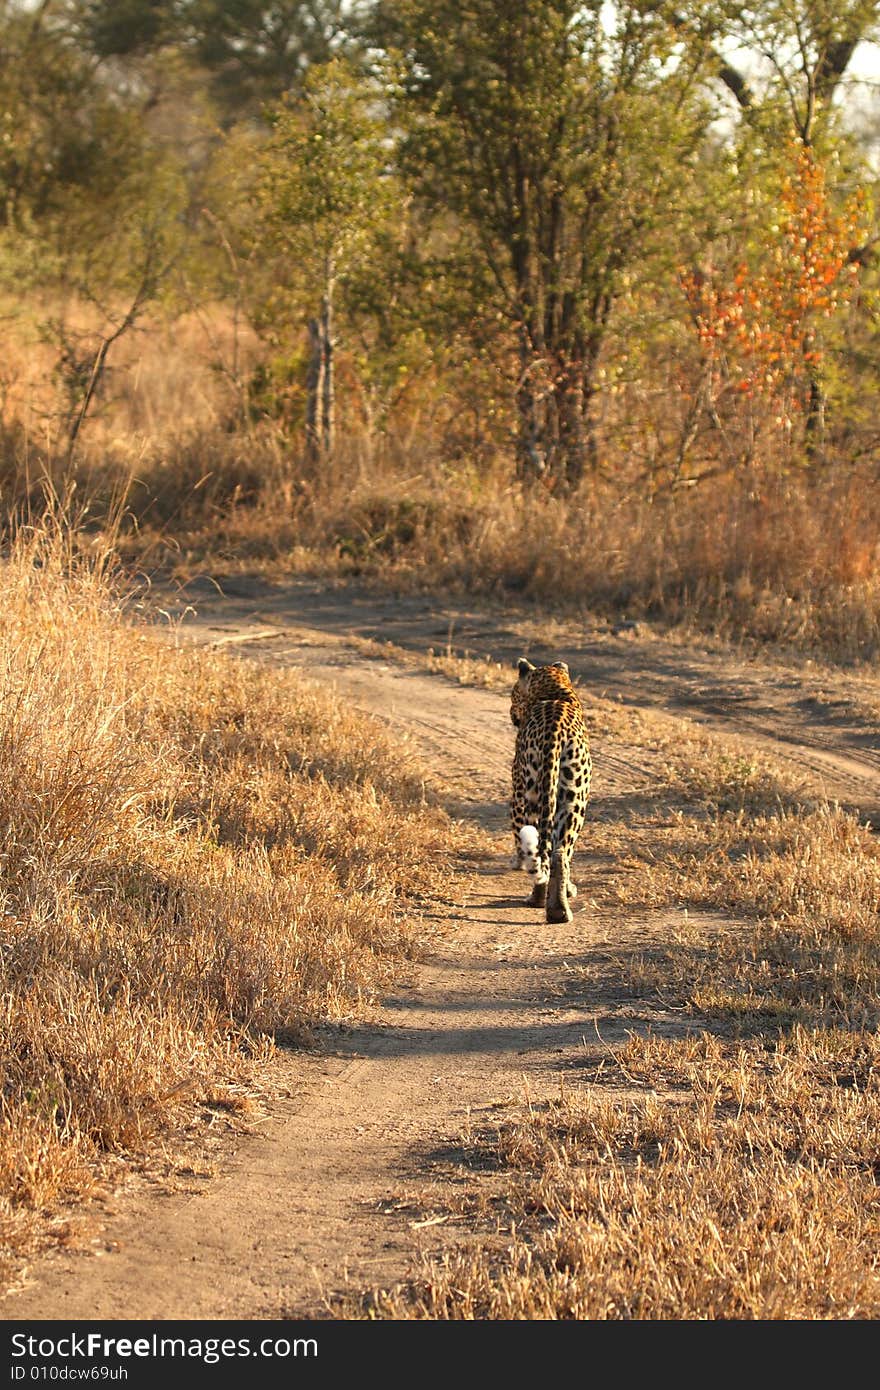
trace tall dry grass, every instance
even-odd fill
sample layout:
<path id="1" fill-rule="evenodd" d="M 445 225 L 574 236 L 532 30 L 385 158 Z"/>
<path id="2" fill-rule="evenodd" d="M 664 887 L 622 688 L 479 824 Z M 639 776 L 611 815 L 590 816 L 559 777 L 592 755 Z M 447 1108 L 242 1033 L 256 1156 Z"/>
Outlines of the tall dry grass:
<path id="1" fill-rule="evenodd" d="M 225 1083 L 246 1081 L 277 1041 L 306 1040 L 313 1025 L 357 1012 L 391 970 L 420 947 L 419 903 L 448 890 L 449 858 L 458 836 L 441 811 L 426 803 L 422 771 L 391 744 L 377 724 L 290 672 L 262 672 L 218 655 L 175 648 L 148 627 L 129 622 L 105 555 L 91 541 L 47 520 L 20 528 L 0 568 L 0 1060 L 3 1082 L 0 1140 L 0 1231 L 8 1253 L 33 1234 L 34 1215 L 87 1190 L 106 1153 L 142 1154 L 183 1105 L 191 1110 Z"/>
<path id="2" fill-rule="evenodd" d="M 607 1097 L 599 1086 L 573 1091 L 544 1110 L 512 1118 L 471 1145 L 468 1158 L 474 1167 L 501 1167 L 508 1181 L 493 1208 L 508 1234 L 495 1243 L 495 1257 L 454 1250 L 428 1267 L 409 1290 L 378 1294 L 371 1315 L 450 1320 L 728 1320 L 875 1319 L 880 1308 L 874 1135 L 880 1106 L 875 1085 L 861 1085 L 877 1064 L 876 1047 L 799 1032 L 758 1057 L 753 1049 L 722 1049 L 708 1037 L 672 1046 L 635 1040 L 617 1052 L 617 1070 L 604 1079 L 631 1087 L 636 1076 L 645 1093 L 626 1101 Z M 660 1068 L 676 1076 L 678 1095 L 651 1094 Z"/>
<path id="3" fill-rule="evenodd" d="M 147 522 L 129 553 L 187 569 L 215 566 L 340 575 L 401 586 L 522 599 L 556 614 L 592 611 L 612 617 L 649 618 L 670 625 L 788 647 L 845 663 L 875 661 L 880 653 L 880 491 L 862 476 L 835 480 L 803 477 L 765 480 L 743 477 L 718 481 L 693 495 L 675 494 L 652 503 L 609 482 L 587 483 L 573 500 L 525 490 L 494 473 L 477 485 L 452 471 L 428 468 L 420 480 L 373 477 L 342 465 L 330 479 L 295 478 L 279 458 L 277 444 L 266 442 L 240 470 L 230 459 L 228 440 L 217 453 L 218 469 L 199 498 L 191 460 L 174 470 L 175 479 L 192 478 L 191 497 L 164 532 Z M 163 496 L 159 481 L 145 485 L 152 496 Z"/>
<path id="4" fill-rule="evenodd" d="M 446 1256 L 425 1261 L 403 1284 L 340 1306 L 340 1315 L 404 1319 L 874 1320 L 880 1313 L 880 1219 L 876 1138 L 880 1116 L 880 922 L 880 848 L 868 825 L 822 800 L 763 755 L 751 757 L 713 737 L 682 728 L 676 744 L 667 720 L 647 719 L 644 740 L 654 735 L 667 767 L 648 796 L 592 823 L 589 852 L 606 870 L 589 885 L 601 913 L 595 948 L 566 966 L 567 1006 L 584 1010 L 583 1046 L 561 1061 L 559 1099 L 508 1107 L 490 1121 L 477 1116 L 454 1141 L 464 1156 L 444 1215 L 452 1241 Z M 614 929 L 618 919 L 644 922 L 641 943 L 625 948 Z"/>
<path id="5" fill-rule="evenodd" d="M 712 455 L 689 471 L 702 482 L 674 487 L 645 441 L 652 434 L 641 392 L 604 403 L 602 469 L 571 499 L 513 482 L 511 440 L 497 424 L 480 426 L 478 405 L 412 390 L 377 424 L 358 409 L 359 391 L 342 393 L 340 442 L 333 460 L 318 468 L 305 464 L 297 420 L 248 418 L 248 382 L 265 351 L 251 332 L 238 333 L 221 305 L 179 317 L 157 317 L 115 348 L 103 388 L 70 473 L 61 432 L 62 402 L 52 383 L 50 348 L 26 322 L 13 333 L 0 441 L 0 504 L 37 503 L 47 474 L 61 493 L 74 482 L 96 525 L 124 499 L 127 522 L 120 539 L 127 560 L 177 571 L 265 567 L 283 572 L 331 573 L 405 585 L 523 597 L 548 609 L 626 614 L 799 648 L 845 662 L 874 661 L 880 651 L 880 508 L 876 459 L 863 440 L 856 461 L 832 454 L 817 468 L 719 467 Z M 681 391 L 671 392 L 664 405 L 657 388 L 650 409 L 668 424 L 683 410 Z M 73 330 L 87 332 L 88 313 L 67 310 Z"/>

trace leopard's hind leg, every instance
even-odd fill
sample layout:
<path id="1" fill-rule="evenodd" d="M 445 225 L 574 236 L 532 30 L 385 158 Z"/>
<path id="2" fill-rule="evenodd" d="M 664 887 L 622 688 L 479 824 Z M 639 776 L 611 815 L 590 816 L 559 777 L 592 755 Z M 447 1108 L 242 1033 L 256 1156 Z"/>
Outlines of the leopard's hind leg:
<path id="1" fill-rule="evenodd" d="M 585 819 L 586 805 L 574 805 L 567 806 L 558 816 L 556 830 L 557 848 L 552 852 L 546 900 L 546 921 L 551 924 L 571 921 L 573 916 L 568 898 L 577 897 L 577 889 L 571 878 L 571 865 L 574 849 Z"/>
<path id="2" fill-rule="evenodd" d="M 546 887 L 546 922 L 551 923 L 571 922 L 573 915 L 568 901 L 569 881 L 561 854 L 556 854 L 551 865 L 549 881 Z"/>

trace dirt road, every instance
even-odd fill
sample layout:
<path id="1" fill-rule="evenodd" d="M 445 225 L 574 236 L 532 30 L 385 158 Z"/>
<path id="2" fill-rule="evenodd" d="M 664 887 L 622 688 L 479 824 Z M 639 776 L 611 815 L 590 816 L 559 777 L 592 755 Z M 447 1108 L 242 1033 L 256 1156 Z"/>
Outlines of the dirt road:
<path id="1" fill-rule="evenodd" d="M 466 650 L 511 664 L 523 651 L 534 660 L 564 658 L 588 690 L 728 731 L 746 749 L 765 745 L 870 819 L 880 815 L 880 752 L 863 712 L 880 701 L 878 682 L 799 671 L 664 641 L 645 633 L 555 625 L 547 645 L 524 615 L 444 609 L 426 598 L 396 600 L 302 583 L 274 587 L 238 580 L 224 586 L 196 585 L 186 593 L 149 596 L 173 618 L 178 640 L 222 644 L 252 660 L 298 666 L 389 722 L 447 782 L 452 814 L 472 818 L 495 836 L 494 852 L 461 868 L 462 906 L 444 915 L 432 950 L 357 1029 L 325 1029 L 316 1054 L 290 1053 L 278 1059 L 280 1097 L 254 1133 L 218 1144 L 212 1175 L 170 1192 L 132 1183 L 92 1217 L 79 1247 L 54 1253 L 35 1264 L 1 1306 L 5 1318 L 263 1318 L 320 1316 L 334 1295 L 395 1283 L 421 1254 L 470 1237 L 441 1213 L 461 1176 L 454 1135 L 487 1122 L 507 1100 L 554 1094 L 574 1062 L 595 1055 L 634 1028 L 680 1029 L 680 1019 L 656 1011 L 647 1016 L 611 997 L 580 998 L 565 992 L 565 977 L 580 964 L 675 927 L 675 908 L 644 921 L 626 920 L 596 904 L 595 886 L 607 869 L 584 835 L 575 875 L 583 887 L 573 924 L 550 928 L 523 905 L 527 880 L 510 870 L 506 811 L 512 738 L 505 697 L 357 651 L 346 639 L 358 634 L 417 650 Z M 655 753 L 610 736 L 596 743 L 593 818 L 609 817 L 650 794 Z"/>
<path id="2" fill-rule="evenodd" d="M 602 621 L 540 621 L 532 610 L 497 604 L 469 607 L 428 596 L 385 597 L 349 586 L 334 588 L 303 580 L 280 585 L 237 576 L 220 582 L 200 580 L 182 590 L 146 599 L 161 605 L 189 636 L 205 640 L 240 637 L 246 629 L 268 634 L 248 651 L 260 659 L 310 666 L 313 660 L 322 680 L 329 674 L 322 658 L 336 671 L 354 666 L 350 652 L 339 658 L 309 647 L 309 633 L 332 637 L 357 636 L 394 644 L 411 651 L 478 655 L 512 667 L 523 653 L 535 662 L 565 659 L 586 690 L 640 710 L 669 712 L 701 726 L 742 738 L 746 748 L 764 748 L 815 780 L 828 796 L 880 825 L 880 682 L 874 674 L 830 670 L 796 658 L 790 665 L 712 645 L 672 640 L 641 624 L 610 625 Z M 382 691 L 371 701 L 362 681 L 359 700 L 384 713 Z M 303 652 L 284 642 L 284 633 L 292 631 L 307 642 Z M 456 700 L 450 715 L 453 727 L 461 711 Z"/>

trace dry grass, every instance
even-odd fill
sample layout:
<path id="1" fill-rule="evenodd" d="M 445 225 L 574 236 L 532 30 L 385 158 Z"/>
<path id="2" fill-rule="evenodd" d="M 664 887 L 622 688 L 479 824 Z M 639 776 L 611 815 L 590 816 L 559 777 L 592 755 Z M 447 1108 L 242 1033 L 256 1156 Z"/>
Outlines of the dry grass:
<path id="1" fill-rule="evenodd" d="M 465 1131 L 459 1193 L 448 1214 L 471 1238 L 418 1270 L 405 1285 L 373 1292 L 342 1316 L 444 1319 L 872 1319 L 880 1315 L 880 1211 L 875 1137 L 880 1119 L 880 935 L 876 907 L 880 890 L 880 845 L 858 819 L 824 803 L 766 758 L 745 758 L 709 735 L 684 733 L 667 743 L 668 720 L 648 722 L 667 767 L 651 798 L 591 822 L 588 852 L 612 871 L 589 888 L 607 933 L 581 965 L 569 967 L 563 988 L 585 1013 L 606 1012 L 605 1041 L 586 1039 L 581 1055 L 562 1060 L 560 1099 L 506 1110 L 496 1124 Z M 647 923 L 641 942 L 627 950 L 612 925 L 617 918 Z"/>
<path id="2" fill-rule="evenodd" d="M 200 568 L 253 569 L 357 577 L 395 586 L 523 599 L 540 605 L 543 613 L 591 613 L 658 620 L 669 626 L 795 649 L 845 663 L 874 661 L 880 653 L 880 561 L 875 538 L 880 521 L 873 478 L 736 478 L 705 484 L 703 490 L 650 503 L 629 491 L 624 476 L 587 483 L 576 499 L 566 500 L 513 487 L 501 467 L 487 472 L 477 486 L 469 470 L 423 462 L 415 477 L 402 460 L 366 465 L 355 446 L 341 449 L 330 477 L 314 478 L 293 469 L 276 434 L 257 433 L 244 460 L 241 441 L 221 437 L 173 454 L 162 468 L 144 467 L 137 490 L 145 497 L 165 497 L 163 477 L 188 482 L 189 493 L 172 507 L 174 524 L 162 531 L 150 523 L 159 503 L 144 507 L 140 538 L 128 553 L 175 567 L 181 576 Z"/>
<path id="3" fill-rule="evenodd" d="M 243 397 L 231 384 L 232 365 L 243 384 L 263 351 L 251 333 L 236 342 L 228 312 L 211 305 L 203 313 L 153 320 L 116 346 L 101 397 L 85 432 L 74 470 L 79 492 L 88 496 L 96 523 L 118 497 L 125 496 L 129 522 L 121 541 L 126 557 L 185 576 L 196 570 L 247 569 L 355 576 L 393 585 L 523 597 L 550 611 L 651 617 L 669 625 L 797 648 L 841 662 L 874 661 L 880 653 L 880 520 L 876 468 L 866 453 L 852 467 L 832 460 L 823 471 L 708 468 L 696 487 L 659 487 L 635 449 L 631 428 L 609 422 L 601 471 L 570 501 L 512 484 L 509 446 L 469 434 L 446 397 L 430 410 L 405 394 L 380 431 L 368 429 L 356 408 L 357 391 L 341 392 L 341 406 L 351 397 L 332 468 L 305 467 L 298 429 L 281 420 L 244 424 Z M 37 338 L 36 323 L 53 312 L 49 302 L 16 322 L 0 391 L 0 497 L 7 505 L 36 497 L 45 472 L 61 492 L 67 482 L 60 399 L 51 389 L 51 350 Z M 67 307 L 71 325 L 82 333 L 89 327 L 86 310 Z M 671 417 L 682 407 L 677 394 L 668 404 Z"/>
<path id="4" fill-rule="evenodd" d="M 278 1040 L 306 1040 L 314 1024 L 359 1011 L 388 972 L 420 947 L 419 903 L 449 891 L 449 862 L 462 836 L 426 798 L 422 771 L 398 751 L 377 724 L 289 672 L 262 672 L 223 656 L 175 649 L 147 627 L 128 624 L 100 551 L 47 522 L 36 531 L 21 530 L 0 571 L 0 945 L 3 1124 L 0 1130 L 0 1220 L 8 1254 L 34 1233 L 34 1214 L 87 1191 L 106 1153 L 143 1154 L 176 1113 L 249 1076 Z"/>
<path id="5" fill-rule="evenodd" d="M 509 1240 L 495 1259 L 460 1253 L 432 1266 L 409 1292 L 378 1295 L 373 1315 L 441 1319 L 874 1319 L 880 1310 L 879 1227 L 874 1134 L 880 1114 L 875 1045 L 799 1032 L 770 1048 L 725 1050 L 709 1039 L 650 1046 L 640 1039 L 620 1053 L 620 1084 L 639 1065 L 651 1082 L 663 1064 L 680 1078 L 678 1094 L 614 1099 L 590 1089 L 506 1124 L 483 1146 L 510 1174 L 501 1208 Z"/>
<path id="6" fill-rule="evenodd" d="M 455 655 L 451 649 L 439 652 L 430 647 L 423 652 L 418 650 L 412 651 L 390 641 L 378 641 L 369 638 L 349 637 L 346 643 L 363 654 L 392 661 L 396 664 L 423 670 L 442 675 L 460 685 L 508 692 L 513 682 L 513 673 L 509 667 L 492 659 L 468 655 Z"/>
<path id="7" fill-rule="evenodd" d="M 64 1200 L 87 1193 L 110 1155 L 140 1156 L 183 1115 L 247 1082 L 278 1039 L 306 1039 L 314 1024 L 360 1009 L 387 972 L 420 945 L 412 906 L 446 891 L 456 832 L 425 799 L 423 776 L 370 724 L 285 671 L 260 671 L 217 655 L 175 650 L 128 623 L 104 567 L 111 546 L 149 570 L 271 569 L 534 600 L 546 616 L 593 609 L 798 647 L 846 663 L 880 655 L 880 516 L 871 465 L 812 476 L 722 473 L 691 489 L 650 492 L 628 450 L 610 438 L 603 471 L 571 501 L 511 485 L 509 453 L 449 430 L 452 407 L 390 418 L 381 436 L 349 418 L 333 469 L 310 473 L 281 423 L 244 427 L 224 373 L 235 350 L 221 309 L 209 321 L 157 322 L 120 345 L 71 477 L 66 472 L 48 348 L 16 332 L 1 381 L 0 501 L 38 504 L 45 475 L 87 497 L 89 535 L 22 531 L 0 573 L 0 1050 L 4 1078 L 0 1135 L 0 1245 L 10 1263 Z M 570 975 L 567 988 L 587 1003 L 599 990 L 674 1019 L 668 1034 L 642 1030 L 600 1057 L 556 1105 L 505 1118 L 495 1130 L 468 1136 L 475 1195 L 487 1165 L 495 1168 L 485 1253 L 453 1255 L 402 1289 L 375 1295 L 371 1312 L 394 1318 L 860 1318 L 880 1316 L 876 1169 L 880 854 L 867 830 L 760 758 L 744 757 L 702 736 L 592 700 L 591 728 L 649 746 L 667 762 L 651 798 L 591 827 L 590 852 L 610 869 L 594 890 L 599 911 L 654 916 L 674 904 L 683 910 L 658 946 L 614 950 Z M 507 687 L 509 673 L 448 651 L 429 655 L 428 666 L 465 682 Z"/>

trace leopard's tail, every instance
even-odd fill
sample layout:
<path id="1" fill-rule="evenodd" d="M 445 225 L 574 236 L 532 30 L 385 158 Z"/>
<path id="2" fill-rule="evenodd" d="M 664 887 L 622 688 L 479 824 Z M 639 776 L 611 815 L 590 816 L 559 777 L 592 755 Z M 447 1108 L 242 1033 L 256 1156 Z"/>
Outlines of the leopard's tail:
<path id="1" fill-rule="evenodd" d="M 558 841 L 559 837 L 557 813 L 563 736 L 562 731 L 558 726 L 552 730 L 552 741 L 546 753 L 543 773 L 538 851 L 540 856 L 548 861 L 552 878 L 554 864 L 558 861 Z"/>
<path id="2" fill-rule="evenodd" d="M 553 732 L 552 741 L 546 758 L 544 771 L 541 818 L 539 829 L 539 853 L 546 855 L 549 868 L 546 902 L 546 915 L 549 922 L 568 921 L 571 917 L 559 848 L 565 816 L 558 814 L 559 808 L 561 759 L 564 736 L 562 728 L 557 725 Z"/>

